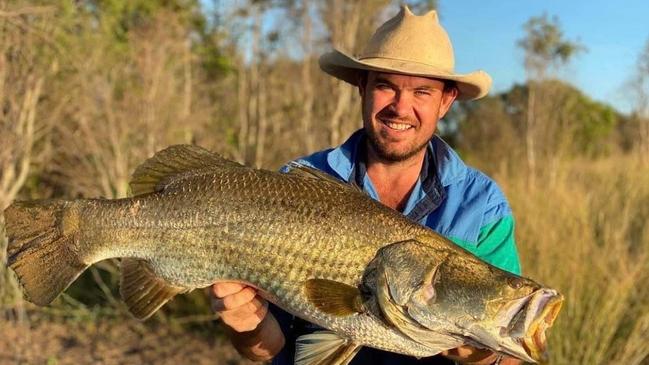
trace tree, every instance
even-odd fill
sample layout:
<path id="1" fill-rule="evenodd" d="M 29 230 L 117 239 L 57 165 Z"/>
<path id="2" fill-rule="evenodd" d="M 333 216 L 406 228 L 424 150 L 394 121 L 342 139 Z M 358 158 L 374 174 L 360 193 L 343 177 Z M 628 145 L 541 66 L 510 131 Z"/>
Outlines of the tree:
<path id="1" fill-rule="evenodd" d="M 0 212 L 18 197 L 23 188 L 29 184 L 35 170 L 39 170 L 49 158 L 50 148 L 49 133 L 52 121 L 58 114 L 58 109 L 54 108 L 46 112 L 42 104 L 49 87 L 49 78 L 59 70 L 56 47 L 47 35 L 54 25 L 54 8 L 49 6 L 36 6 L 14 2 L 10 7 L 0 2 L 2 9 L 0 13 L 0 107 L 0 178 Z M 0 309 L 9 309 L 8 313 L 14 313 L 20 321 L 22 317 L 22 293 L 14 276 L 6 267 L 6 240 L 3 233 L 4 229 L 3 215 L 0 213 Z"/>
<path id="2" fill-rule="evenodd" d="M 453 107 L 462 114 L 459 121 L 458 142 L 458 147 L 470 161 L 489 174 L 506 171 L 495 171 L 509 168 L 508 164 L 516 162 L 510 156 L 518 156 L 520 148 L 511 115 L 507 112 L 508 108 L 505 97 L 501 95 L 488 96 L 477 102 L 461 103 Z"/>
<path id="3" fill-rule="evenodd" d="M 530 84 L 513 85 L 510 90 L 494 96 L 488 96 L 482 100 L 458 105 L 460 111 L 459 126 L 459 147 L 472 160 L 485 170 L 491 172 L 517 168 L 518 156 L 523 155 L 525 146 L 517 141 L 524 140 L 526 130 L 520 121 L 526 119 Z M 536 86 L 553 95 L 551 99 L 544 102 L 544 106 L 556 111 L 553 115 L 553 123 L 544 124 L 537 134 L 539 140 L 552 142 L 541 144 L 538 148 L 539 155 L 546 157 L 546 162 L 559 163 L 551 156 L 557 151 L 561 151 L 560 156 L 578 156 L 595 157 L 609 152 L 611 148 L 611 141 L 621 116 L 610 106 L 594 101 L 572 85 L 559 80 L 549 79 Z"/>
<path id="4" fill-rule="evenodd" d="M 638 151 L 642 160 L 649 165 L 649 39 L 648 39 L 643 50 L 639 56 L 637 62 L 635 76 L 629 85 L 633 92 L 634 104 L 633 116 L 638 128 L 638 135 L 637 139 L 638 145 Z"/>
<path id="5" fill-rule="evenodd" d="M 585 48 L 578 43 L 565 39 L 557 17 L 551 19 L 545 14 L 539 17 L 532 17 L 524 26 L 526 36 L 517 43 L 523 49 L 525 54 L 524 64 L 527 72 L 529 89 L 527 110 L 525 139 L 526 143 L 526 157 L 530 187 L 534 185 L 537 172 L 537 143 L 550 143 L 551 141 L 538 141 L 539 127 L 542 123 L 544 128 L 549 123 L 553 123 L 551 110 L 543 104 L 551 100 L 553 94 L 539 87 L 539 82 L 545 80 L 551 72 L 566 64 Z M 552 137 L 561 137 L 557 135 Z"/>
<path id="6" fill-rule="evenodd" d="M 16 199 L 97 197 L 114 198 L 127 196 L 131 173 L 135 167 L 158 150 L 171 144 L 197 141 L 209 147 L 219 145 L 219 133 L 201 133 L 211 124 L 216 104 L 211 97 L 218 85 L 214 80 L 214 55 L 203 58 L 194 44 L 209 46 L 211 32 L 200 18 L 197 1 L 72 1 L 49 1 L 47 7 L 13 1 L 10 6 L 0 1 L 0 144 L 0 210 Z M 3 263 L 0 267 L 0 305 L 20 304 L 21 293 Z M 1 262 L 6 262 L 4 240 L 0 245 Z"/>

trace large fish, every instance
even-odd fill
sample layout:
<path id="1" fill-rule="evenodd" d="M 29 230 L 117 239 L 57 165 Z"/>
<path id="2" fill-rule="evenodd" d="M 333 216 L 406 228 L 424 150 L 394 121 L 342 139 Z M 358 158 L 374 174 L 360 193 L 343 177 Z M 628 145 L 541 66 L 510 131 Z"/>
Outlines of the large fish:
<path id="1" fill-rule="evenodd" d="M 132 198 L 113 200 L 92 199 L 16 202 L 4 211 L 8 238 L 8 265 L 16 272 L 29 301 L 44 306 L 52 301 L 91 264 L 110 258 L 121 258 L 121 295 L 135 317 L 145 319 L 176 295 L 223 280 L 245 282 L 259 289 L 263 297 L 293 314 L 327 329 L 298 338 L 296 364 L 346 364 L 363 345 L 424 358 L 464 344 L 487 348 L 528 361 L 539 361 L 545 352 L 545 331 L 557 316 L 563 297 L 555 291 L 487 264 L 435 232 L 370 199 L 360 191 L 314 169 L 296 164 L 287 174 L 246 167 L 195 146 L 173 146 L 156 154 L 135 171 L 131 184 Z"/>

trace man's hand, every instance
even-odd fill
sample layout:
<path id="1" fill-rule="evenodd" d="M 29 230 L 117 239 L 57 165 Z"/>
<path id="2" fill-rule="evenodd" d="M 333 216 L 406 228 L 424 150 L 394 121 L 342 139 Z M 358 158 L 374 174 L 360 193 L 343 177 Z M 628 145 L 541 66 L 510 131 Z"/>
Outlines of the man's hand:
<path id="1" fill-rule="evenodd" d="M 266 361 L 272 359 L 284 346 L 285 339 L 280 327 L 273 315 L 268 312 L 268 302 L 259 296 L 254 288 L 236 282 L 217 282 L 209 288 L 212 310 L 219 314 L 227 329 L 226 333 L 239 353 L 251 360 L 258 361 Z"/>
<path id="2" fill-rule="evenodd" d="M 265 300 L 258 296 L 255 289 L 240 283 L 230 282 L 217 282 L 211 288 L 211 300 L 212 310 L 220 315 L 223 322 L 232 329 L 237 332 L 245 332 L 255 330 L 268 313 L 268 304 Z"/>
<path id="3" fill-rule="evenodd" d="M 495 363 L 497 359 L 497 355 L 492 351 L 484 349 L 480 349 L 470 346 L 462 346 L 457 348 L 442 352 L 442 355 L 452 360 L 469 365 L 489 365 Z M 511 357 L 503 357 L 498 364 L 503 365 L 518 365 L 522 364 L 522 361 Z"/>

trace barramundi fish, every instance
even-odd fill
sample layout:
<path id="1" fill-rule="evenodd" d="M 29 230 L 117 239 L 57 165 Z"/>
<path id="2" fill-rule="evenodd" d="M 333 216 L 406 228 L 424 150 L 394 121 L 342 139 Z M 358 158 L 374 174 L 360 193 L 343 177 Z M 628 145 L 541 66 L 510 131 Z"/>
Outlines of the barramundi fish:
<path id="1" fill-rule="evenodd" d="M 116 199 L 45 200 L 14 203 L 4 211 L 8 240 L 8 265 L 15 271 L 28 300 L 39 305 L 48 305 L 90 265 L 109 258 L 121 258 L 121 295 L 133 316 L 145 320 L 176 295 L 223 280 L 242 282 L 258 289 L 261 296 L 294 315 L 321 326 L 323 330 L 297 338 L 296 364 L 347 364 L 363 345 L 422 358 L 466 344 L 489 349 L 533 363 L 542 359 L 546 345 L 545 331 L 556 318 L 564 298 L 555 290 L 489 265 L 432 230 L 369 198 L 358 189 L 308 166 L 293 163 L 288 174 L 247 167 L 195 146 L 179 145 L 160 151 L 135 170 L 131 184 L 132 198 Z"/>

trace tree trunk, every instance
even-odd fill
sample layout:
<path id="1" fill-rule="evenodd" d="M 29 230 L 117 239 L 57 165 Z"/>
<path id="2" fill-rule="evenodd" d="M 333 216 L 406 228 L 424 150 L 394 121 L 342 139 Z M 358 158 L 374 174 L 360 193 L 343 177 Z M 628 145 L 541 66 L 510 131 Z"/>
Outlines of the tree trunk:
<path id="1" fill-rule="evenodd" d="M 268 120 L 267 101 L 266 84 L 268 80 L 265 78 L 259 80 L 257 95 L 258 99 L 258 103 L 257 118 L 258 124 L 255 151 L 255 167 L 260 168 L 264 166 L 264 162 L 263 160 L 264 154 Z"/>
<path id="2" fill-rule="evenodd" d="M 248 103 L 248 109 L 249 121 L 247 146 L 252 146 L 256 149 L 259 128 L 260 74 L 259 70 L 261 61 L 260 57 L 261 41 L 261 24 L 262 18 L 260 9 L 257 5 L 254 9 L 254 22 L 252 38 L 252 58 L 250 62 L 249 84 Z M 246 153 L 245 163 L 248 165 L 254 164 L 256 156 Z"/>
<path id="3" fill-rule="evenodd" d="M 335 0 L 332 4 L 332 11 L 331 27 L 332 41 L 335 47 L 340 47 L 347 50 L 354 50 L 356 43 L 356 37 L 360 29 L 361 4 L 356 3 L 352 4 L 339 0 Z M 349 112 L 351 99 L 351 93 L 353 89 L 345 81 L 336 80 L 334 89 L 336 97 L 334 105 L 334 110 L 329 121 L 330 145 L 338 145 L 341 141 L 341 126 L 344 115 Z M 343 8 L 346 6 L 353 6 L 348 12 Z"/>
<path id="4" fill-rule="evenodd" d="M 248 101 L 250 94 L 248 86 L 248 80 L 246 67 L 243 60 L 240 60 L 237 77 L 237 100 L 239 124 L 238 139 L 238 154 L 239 162 L 245 163 L 247 156 L 249 126 Z"/>
<path id="5" fill-rule="evenodd" d="M 183 53 L 183 71 L 184 75 L 183 84 L 183 104 L 181 112 L 181 119 L 185 125 L 184 130 L 184 139 L 185 143 L 191 144 L 193 140 L 193 134 L 189 124 L 187 122 L 191 114 L 192 96 L 192 64 L 191 45 L 191 41 L 188 36 L 184 42 Z"/>
<path id="6" fill-rule="evenodd" d="M 529 91 L 528 92 L 526 126 L 526 155 L 528 178 L 528 186 L 530 189 L 535 187 L 536 173 L 535 124 L 535 101 L 536 97 L 535 92 L 535 87 L 532 82 L 528 82 Z"/>
<path id="7" fill-rule="evenodd" d="M 309 1 L 305 1 L 302 10 L 303 29 L 302 46 L 304 54 L 302 65 L 302 115 L 300 116 L 302 133 L 305 143 L 306 150 L 311 153 L 315 148 L 315 136 L 312 127 L 314 96 L 314 90 L 311 72 L 312 56 L 312 51 L 311 47 L 312 41 L 312 21 L 311 21 Z"/>

